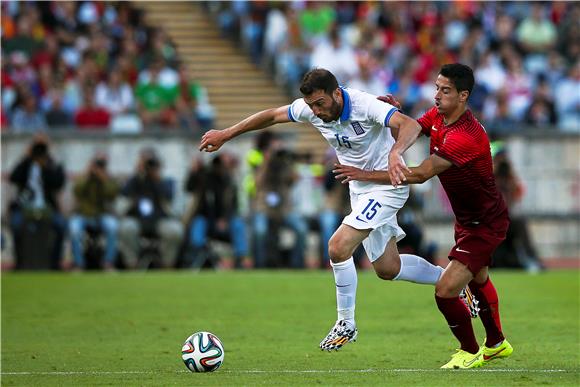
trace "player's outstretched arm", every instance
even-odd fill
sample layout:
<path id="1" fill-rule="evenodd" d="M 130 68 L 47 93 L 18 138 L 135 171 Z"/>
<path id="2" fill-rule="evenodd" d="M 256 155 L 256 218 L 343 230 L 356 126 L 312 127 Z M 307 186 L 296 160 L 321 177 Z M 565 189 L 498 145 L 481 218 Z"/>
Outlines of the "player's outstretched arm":
<path id="1" fill-rule="evenodd" d="M 249 131 L 261 129 L 280 123 L 290 122 L 288 115 L 289 104 L 288 105 L 269 109 L 258 112 L 230 127 L 222 130 L 210 130 L 203 135 L 199 147 L 200 151 L 212 152 L 216 151 L 226 142 L 239 135 Z"/>
<path id="2" fill-rule="evenodd" d="M 405 151 L 414 143 L 421 132 L 421 127 L 417 121 L 399 112 L 395 112 L 389 120 L 389 126 L 396 129 L 398 133 L 396 142 L 389 154 L 389 167 L 388 172 L 393 185 L 396 186 L 407 180 L 407 174 L 412 173 L 410 169 L 406 166 L 402 156 Z"/>
<path id="3" fill-rule="evenodd" d="M 404 184 L 421 184 L 452 166 L 452 162 L 434 154 L 422 162 L 418 167 L 408 168 L 410 171 L 405 173 L 405 180 Z M 378 170 L 370 171 L 364 170 L 351 166 L 336 164 L 333 170 L 335 178 L 345 184 L 353 180 L 373 182 L 379 184 L 392 184 L 390 175 L 387 170 Z"/>

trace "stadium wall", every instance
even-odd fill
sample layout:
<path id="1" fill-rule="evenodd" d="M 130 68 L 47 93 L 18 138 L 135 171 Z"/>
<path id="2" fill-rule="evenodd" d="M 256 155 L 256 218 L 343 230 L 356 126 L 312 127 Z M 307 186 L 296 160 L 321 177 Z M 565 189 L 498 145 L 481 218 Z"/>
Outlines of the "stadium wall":
<path id="1" fill-rule="evenodd" d="M 576 135 L 556 134 L 552 132 L 538 132 L 523 136 L 515 136 L 505 139 L 504 143 L 517 172 L 525 188 L 524 199 L 516 210 L 528 217 L 532 236 L 541 257 L 545 259 L 564 259 L 580 261 L 580 137 Z M 183 183 L 193 159 L 200 158 L 207 161 L 212 155 L 197 151 L 198 141 L 185 134 L 165 132 L 142 133 L 138 136 L 103 133 L 83 133 L 63 131 L 51 133 L 52 153 L 55 158 L 63 163 L 69 177 L 62 201 L 65 212 L 70 210 L 72 203 L 70 190 L 72 179 L 85 171 L 89 161 L 96 151 L 106 151 L 109 155 L 110 172 L 121 179 L 133 173 L 139 151 L 142 147 L 155 147 L 163 162 L 165 175 L 173 178 L 176 183 L 176 198 L 173 209 L 177 215 L 186 212 L 187 198 L 183 191 Z M 453 231 L 451 225 L 451 211 L 437 179 L 414 188 L 425 198 L 422 217 L 427 239 L 436 241 L 440 247 L 440 255 L 444 257 L 453 243 Z M 5 209 L 14 192 L 8 183 L 9 173 L 24 153 L 31 139 L 28 135 L 3 133 L 1 138 L 2 202 L 2 220 L 5 225 Z M 248 135 L 225 145 L 222 150 L 238 155 L 241 161 L 239 173 L 240 179 L 248 171 L 244 161 L 246 152 L 252 147 L 252 136 Z M 421 140 L 407 152 L 407 160 L 409 165 L 418 164 L 428 153 L 428 143 L 426 139 Z"/>

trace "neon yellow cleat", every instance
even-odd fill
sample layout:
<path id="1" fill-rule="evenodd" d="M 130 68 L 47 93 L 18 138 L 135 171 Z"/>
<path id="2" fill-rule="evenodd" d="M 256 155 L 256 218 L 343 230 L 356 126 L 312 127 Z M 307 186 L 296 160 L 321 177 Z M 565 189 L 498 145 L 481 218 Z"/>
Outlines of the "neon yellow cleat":
<path id="1" fill-rule="evenodd" d="M 441 367 L 443 369 L 465 369 L 481 367 L 484 363 L 481 350 L 477 354 L 472 354 L 463 350 L 458 349 L 456 353 L 452 355 L 452 357 L 450 361 Z"/>
<path id="2" fill-rule="evenodd" d="M 481 348 L 482 358 L 485 364 L 491 361 L 491 360 L 508 357 L 513 353 L 513 348 L 509 342 L 505 338 L 502 343 L 498 347 L 494 348 L 485 347 L 485 343 Z"/>

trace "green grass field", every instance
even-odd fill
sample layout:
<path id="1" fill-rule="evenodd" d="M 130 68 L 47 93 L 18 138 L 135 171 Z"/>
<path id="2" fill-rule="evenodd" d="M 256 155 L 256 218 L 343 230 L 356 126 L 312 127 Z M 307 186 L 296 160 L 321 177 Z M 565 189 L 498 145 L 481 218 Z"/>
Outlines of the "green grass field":
<path id="1" fill-rule="evenodd" d="M 433 287 L 381 281 L 369 272 L 360 273 L 357 308 L 358 342 L 345 346 L 340 352 L 322 353 L 317 345 L 335 320 L 335 299 L 332 273 L 327 271 L 256 271 L 252 272 L 160 272 L 116 274 L 10 273 L 2 275 L 2 385 L 154 385 L 346 385 L 434 385 L 445 386 L 580 385 L 579 271 L 551 272 L 533 276 L 522 273 L 494 272 L 492 276 L 500 294 L 504 330 L 515 349 L 513 356 L 473 371 L 444 371 L 439 369 L 457 346 L 433 301 Z M 215 333 L 225 345 L 225 362 L 218 371 L 210 374 L 194 374 L 187 371 L 180 358 L 181 345 L 188 335 L 200 329 Z M 484 336 L 480 320 L 474 320 L 478 338 Z"/>

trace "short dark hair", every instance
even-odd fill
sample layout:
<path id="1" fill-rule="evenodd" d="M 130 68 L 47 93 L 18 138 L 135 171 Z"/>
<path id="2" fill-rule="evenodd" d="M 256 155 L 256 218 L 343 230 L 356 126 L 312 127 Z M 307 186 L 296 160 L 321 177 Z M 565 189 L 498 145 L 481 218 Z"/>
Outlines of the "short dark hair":
<path id="1" fill-rule="evenodd" d="M 326 94 L 331 95 L 333 91 L 338 88 L 338 82 L 335 76 L 329 71 L 325 69 L 321 68 L 317 68 L 310 71 L 305 74 L 301 82 L 300 88 L 300 92 L 304 95 L 309 95 L 318 90 L 323 90 Z"/>
<path id="2" fill-rule="evenodd" d="M 460 92 L 466 90 L 468 91 L 470 96 L 471 96 L 475 81 L 474 80 L 473 70 L 468 66 L 463 64 L 457 63 L 443 65 L 439 73 L 441 75 L 449 79 L 453 83 L 459 93 Z"/>

